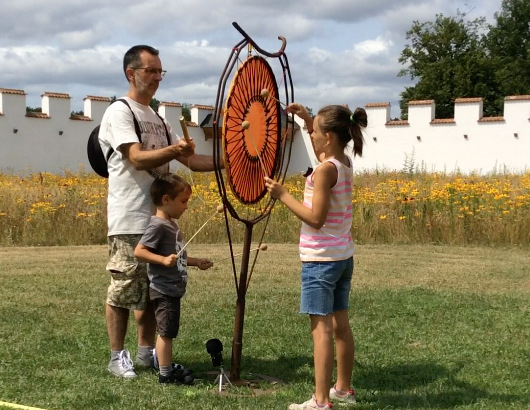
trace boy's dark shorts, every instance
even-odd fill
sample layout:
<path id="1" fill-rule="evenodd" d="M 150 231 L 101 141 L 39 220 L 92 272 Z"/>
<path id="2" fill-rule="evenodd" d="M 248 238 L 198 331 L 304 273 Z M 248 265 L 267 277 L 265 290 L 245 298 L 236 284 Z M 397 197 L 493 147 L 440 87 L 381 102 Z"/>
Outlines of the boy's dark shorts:
<path id="1" fill-rule="evenodd" d="M 160 336 L 171 338 L 176 338 L 178 334 L 180 322 L 180 307 L 181 297 L 173 297 L 162 294 L 154 289 L 150 288 L 148 293 L 153 304 L 157 326 L 157 331 Z"/>

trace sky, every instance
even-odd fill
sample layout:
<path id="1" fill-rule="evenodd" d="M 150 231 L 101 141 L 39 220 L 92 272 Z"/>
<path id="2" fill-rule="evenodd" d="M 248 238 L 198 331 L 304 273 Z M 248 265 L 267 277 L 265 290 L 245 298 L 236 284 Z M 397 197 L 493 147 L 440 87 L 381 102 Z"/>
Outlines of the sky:
<path id="1" fill-rule="evenodd" d="M 123 55 L 132 45 L 147 44 L 159 49 L 163 67 L 167 72 L 155 96 L 160 101 L 187 104 L 215 105 L 220 79 L 233 47 L 244 38 L 231 24 L 235 21 L 264 50 L 275 53 L 281 46 L 278 36 L 286 38 L 286 52 L 294 88 L 294 100 L 316 111 L 326 104 L 347 104 L 352 108 L 374 102 L 390 102 L 392 116 L 399 116 L 400 93 L 408 86 L 413 84 L 409 78 L 396 76 L 403 67 L 398 59 L 407 42 L 406 33 L 415 20 L 421 22 L 434 21 L 437 14 L 454 17 L 459 9 L 471 19 L 484 16 L 490 24 L 494 22 L 494 13 L 501 10 L 501 0 L 372 0 L 368 1 L 346 0 L 182 0 L 176 1 L 148 0 L 49 0 L 45 2 L 34 0 L 13 1 L 0 0 L 1 19 L 0 30 L 0 88 L 22 89 L 26 92 L 26 106 L 41 107 L 41 95 L 45 92 L 69 93 L 71 99 L 71 110 L 83 110 L 83 99 L 88 95 L 108 97 L 125 95 L 129 88 L 122 70 Z M 279 84 L 284 84 L 277 59 L 268 60 Z M 243 59 L 247 57 L 246 49 L 241 55 Z"/>

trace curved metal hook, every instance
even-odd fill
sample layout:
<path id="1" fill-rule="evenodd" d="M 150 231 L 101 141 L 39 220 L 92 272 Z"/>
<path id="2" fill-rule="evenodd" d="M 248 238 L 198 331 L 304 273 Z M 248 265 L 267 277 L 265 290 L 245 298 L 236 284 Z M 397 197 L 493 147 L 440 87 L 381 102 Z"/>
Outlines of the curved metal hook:
<path id="1" fill-rule="evenodd" d="M 283 36 L 278 36 L 278 39 L 282 41 L 282 45 L 279 51 L 275 53 L 271 53 L 264 50 L 260 48 L 248 34 L 235 22 L 232 22 L 233 26 L 238 30 L 249 43 L 251 43 L 254 48 L 260 53 L 269 57 L 279 57 L 284 54 L 284 52 L 286 45 L 286 40 Z"/>

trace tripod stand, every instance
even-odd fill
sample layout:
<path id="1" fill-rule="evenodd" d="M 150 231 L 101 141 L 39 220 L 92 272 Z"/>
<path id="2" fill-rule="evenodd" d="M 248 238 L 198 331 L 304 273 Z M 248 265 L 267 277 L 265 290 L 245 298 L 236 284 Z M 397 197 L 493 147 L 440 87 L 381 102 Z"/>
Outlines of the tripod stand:
<path id="1" fill-rule="evenodd" d="M 222 390 L 222 387 L 224 383 L 228 382 L 228 383 L 232 388 L 233 386 L 228 376 L 225 372 L 222 365 L 219 368 L 219 374 L 218 374 L 216 379 L 215 379 L 214 383 L 218 383 L 216 382 L 219 381 L 219 392 L 223 391 Z"/>

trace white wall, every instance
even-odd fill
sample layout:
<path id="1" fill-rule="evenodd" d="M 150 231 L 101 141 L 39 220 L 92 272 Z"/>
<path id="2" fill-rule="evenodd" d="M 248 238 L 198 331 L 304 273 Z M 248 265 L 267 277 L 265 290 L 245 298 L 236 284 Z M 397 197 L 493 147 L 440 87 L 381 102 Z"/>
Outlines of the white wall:
<path id="1" fill-rule="evenodd" d="M 425 170 L 451 173 L 457 171 L 467 174 L 473 172 L 484 174 L 496 171 L 504 171 L 523 172 L 530 169 L 530 95 L 506 97 L 504 107 L 504 117 L 482 117 L 482 98 L 463 98 L 455 100 L 455 115 L 453 119 L 434 119 L 435 101 L 410 101 L 408 111 L 409 121 L 390 121 L 390 103 L 371 103 L 366 105 L 369 123 L 366 134 L 366 143 L 363 159 L 356 159 L 356 166 L 361 169 L 400 170 L 404 168 L 405 158 L 413 159 L 415 166 Z"/>
<path id="2" fill-rule="evenodd" d="M 482 117 L 482 98 L 455 99 L 455 117 L 451 119 L 434 119 L 435 104 L 433 100 L 409 102 L 408 121 L 390 121 L 390 103 L 369 103 L 365 106 L 369 122 L 365 137 L 364 157 L 354 159 L 355 170 L 400 170 L 404 168 L 406 157 L 410 163 L 427 171 L 488 173 L 494 171 L 504 171 L 523 172 L 530 169 L 530 96 L 515 96 L 505 98 L 504 117 Z M 21 173 L 34 172 L 62 173 L 67 170 L 76 172 L 80 169 L 90 170 L 86 154 L 86 144 L 89 133 L 100 121 L 110 100 L 104 97 L 88 96 L 84 99 L 84 115 L 70 120 L 70 98 L 68 94 L 56 93 L 43 93 L 42 98 L 42 114 L 26 115 L 26 95 L 24 91 L 0 88 L 0 171 Z M 296 117 L 300 130 L 295 134 L 288 173 L 304 172 L 309 166 L 314 167 L 317 163 L 312 150 L 310 140 L 302 121 Z M 188 131 L 195 141 L 198 153 L 212 155 L 212 138 L 206 139 L 203 130 L 199 126 L 209 113 L 213 113 L 214 107 L 197 105 L 191 108 L 192 123 L 188 123 Z M 178 103 L 162 102 L 158 112 L 169 121 L 177 134 L 182 133 L 179 121 L 183 107 Z"/>

